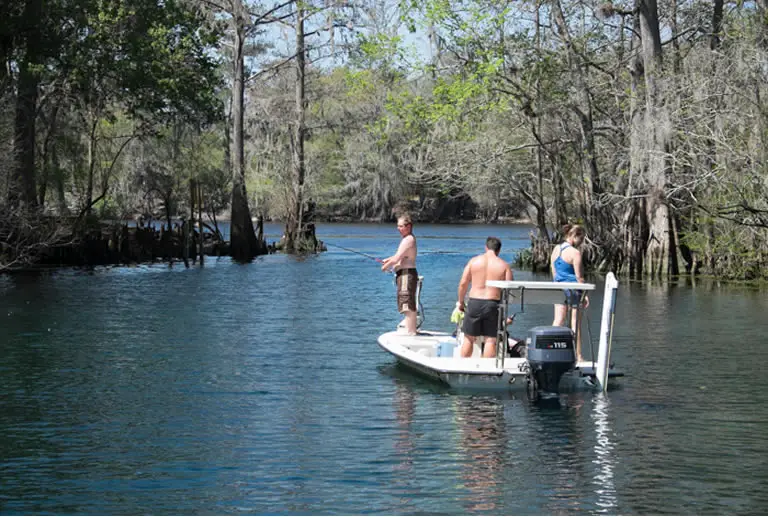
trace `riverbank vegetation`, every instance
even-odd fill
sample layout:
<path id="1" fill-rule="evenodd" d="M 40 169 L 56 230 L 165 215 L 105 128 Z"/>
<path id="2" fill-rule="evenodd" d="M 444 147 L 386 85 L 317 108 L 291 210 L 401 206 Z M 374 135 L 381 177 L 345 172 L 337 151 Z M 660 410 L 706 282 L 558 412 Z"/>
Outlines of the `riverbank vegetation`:
<path id="1" fill-rule="evenodd" d="M 258 3 L 244 0 L 101 1 L 11 0 L 0 22 L 0 149 L 7 159 L 0 163 L 0 269 L 34 263 L 95 238 L 115 247 L 119 235 L 140 233 L 131 226 L 104 227 L 104 222 L 142 218 L 142 225 L 161 224 L 183 252 L 217 240 L 216 214 L 231 213 L 231 245 L 225 251 L 243 260 L 268 251 L 258 221 L 286 220 L 282 249 L 291 253 L 314 250 L 314 220 L 391 220 L 397 210 L 408 209 L 425 221 L 498 220 L 529 216 L 535 228 L 526 261 L 531 268 L 546 268 L 549 251 L 565 222 L 581 222 L 588 230 L 587 261 L 594 270 L 613 270 L 634 277 L 665 277 L 686 273 L 745 279 L 764 277 L 768 255 L 768 6 L 765 1 L 629 0 L 615 3 L 584 0 L 419 0 L 290 0 Z M 118 253 L 109 260 L 134 260 Z"/>

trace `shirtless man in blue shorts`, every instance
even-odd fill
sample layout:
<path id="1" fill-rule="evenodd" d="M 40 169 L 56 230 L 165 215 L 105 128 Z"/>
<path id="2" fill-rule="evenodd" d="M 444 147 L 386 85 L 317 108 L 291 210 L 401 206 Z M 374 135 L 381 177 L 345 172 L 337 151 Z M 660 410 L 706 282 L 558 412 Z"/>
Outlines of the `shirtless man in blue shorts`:
<path id="1" fill-rule="evenodd" d="M 493 358 L 496 354 L 496 340 L 498 320 L 498 312 L 501 293 L 498 288 L 487 286 L 486 282 L 490 280 L 513 280 L 513 275 L 509 264 L 498 256 L 501 249 L 501 241 L 494 237 L 488 237 L 485 248 L 485 252 L 472 258 L 465 267 L 458 288 L 458 300 L 459 310 L 465 313 L 462 329 L 464 336 L 461 352 L 461 357 L 471 357 L 475 337 L 484 336 L 484 344 L 483 357 Z M 469 299 L 465 311 L 464 299 L 470 284 Z"/>

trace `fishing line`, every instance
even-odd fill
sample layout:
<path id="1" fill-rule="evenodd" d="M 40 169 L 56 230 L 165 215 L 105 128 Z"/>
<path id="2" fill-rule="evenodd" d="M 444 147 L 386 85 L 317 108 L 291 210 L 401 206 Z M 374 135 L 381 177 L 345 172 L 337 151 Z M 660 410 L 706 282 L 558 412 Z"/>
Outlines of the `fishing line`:
<path id="1" fill-rule="evenodd" d="M 371 255 L 348 248 L 335 244 L 326 241 L 322 241 L 327 245 L 333 246 L 334 247 L 370 258 L 380 262 L 382 260 Z M 459 254 L 459 252 L 453 251 L 444 251 L 440 250 L 434 251 L 429 250 L 425 251 L 418 252 L 418 256 L 426 255 L 439 254 Z"/>
<path id="2" fill-rule="evenodd" d="M 340 245 L 334 244 L 326 241 L 322 241 L 327 245 L 347 251 L 351 253 L 357 254 L 376 261 L 377 262 L 381 263 L 382 259 L 379 258 L 366 253 L 355 250 Z M 458 252 L 448 251 L 424 251 L 418 253 L 418 256 L 436 254 L 455 254 Z"/>
<path id="3" fill-rule="evenodd" d="M 382 259 L 376 257 L 371 255 L 335 244 L 325 241 L 324 244 L 335 247 L 352 253 L 357 254 L 376 261 L 376 262 L 381 263 Z"/>
<path id="4" fill-rule="evenodd" d="M 365 257 L 375 261 L 382 264 L 383 260 L 379 258 L 369 254 L 355 250 L 342 246 L 325 241 L 324 240 L 324 244 L 341 249 L 345 251 Z M 386 272 L 393 275 L 393 284 L 395 281 L 396 276 L 394 269 L 387 269 Z"/>

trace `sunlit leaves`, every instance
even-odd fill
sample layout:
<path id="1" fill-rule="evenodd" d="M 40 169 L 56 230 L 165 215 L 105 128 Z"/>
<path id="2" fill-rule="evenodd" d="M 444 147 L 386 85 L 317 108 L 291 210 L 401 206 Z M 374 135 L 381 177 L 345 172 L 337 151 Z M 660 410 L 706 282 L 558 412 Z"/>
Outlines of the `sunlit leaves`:
<path id="1" fill-rule="evenodd" d="M 206 26 L 201 15 L 174 1 L 159 3 L 149 0 L 138 0 L 129 4 L 114 0 L 102 0 L 91 5 L 78 39 L 70 43 L 69 59 L 63 64 L 70 68 L 74 83 L 87 103 L 98 103 L 104 107 L 116 103 L 133 116 L 145 119 L 156 117 L 180 116 L 208 122 L 217 117 L 220 107 L 215 95 L 218 84 L 215 61 L 209 51 L 211 45 L 216 39 L 216 34 Z"/>

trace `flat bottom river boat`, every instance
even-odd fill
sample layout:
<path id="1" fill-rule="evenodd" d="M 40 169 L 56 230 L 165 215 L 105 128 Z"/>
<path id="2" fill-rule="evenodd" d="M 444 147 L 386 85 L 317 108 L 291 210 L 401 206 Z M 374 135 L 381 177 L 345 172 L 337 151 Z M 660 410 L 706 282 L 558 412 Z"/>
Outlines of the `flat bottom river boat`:
<path id="1" fill-rule="evenodd" d="M 609 273 L 606 282 L 598 353 L 595 361 L 576 361 L 575 346 L 578 335 L 568 327 L 552 326 L 538 326 L 528 329 L 525 339 L 518 341 L 508 335 L 507 322 L 531 304 L 550 304 L 563 303 L 566 297 L 564 290 L 579 290 L 584 295 L 595 288 L 595 284 L 522 281 L 494 281 L 487 284 L 501 290 L 497 331 L 496 357 L 482 357 L 481 346 L 475 342 L 471 357 L 461 357 L 460 353 L 463 337 L 460 331 L 455 335 L 443 332 L 421 330 L 415 335 L 407 335 L 400 329 L 382 334 L 378 339 L 379 345 L 405 366 L 421 374 L 455 388 L 478 390 L 527 390 L 530 397 L 552 396 L 562 392 L 586 389 L 607 389 L 609 384 L 624 373 L 610 365 L 610 357 L 616 296 L 618 284 L 613 274 Z M 568 310 L 580 311 L 581 304 Z"/>

